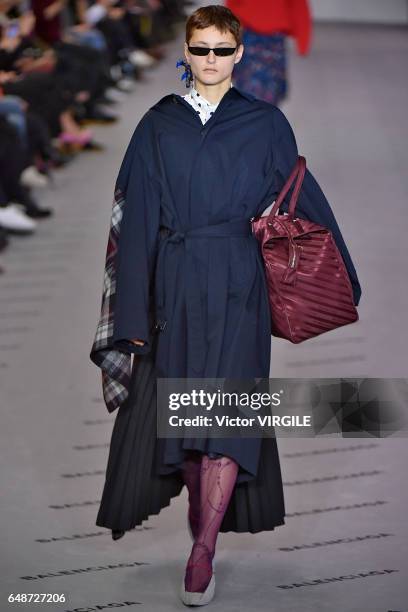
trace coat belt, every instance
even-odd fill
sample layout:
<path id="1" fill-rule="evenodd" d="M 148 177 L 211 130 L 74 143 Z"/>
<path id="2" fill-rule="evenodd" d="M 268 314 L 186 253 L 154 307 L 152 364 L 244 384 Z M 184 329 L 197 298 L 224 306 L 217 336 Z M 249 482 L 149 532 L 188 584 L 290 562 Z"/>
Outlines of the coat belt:
<path id="1" fill-rule="evenodd" d="M 195 265 L 193 256 L 194 246 L 191 242 L 196 238 L 216 238 L 236 236 L 253 236 L 251 224 L 249 219 L 238 219 L 230 221 L 181 231 L 162 226 L 160 233 L 161 237 L 156 264 L 156 291 L 158 320 L 155 326 L 162 330 L 166 327 L 167 320 L 162 317 L 167 315 L 164 311 L 164 299 L 166 251 L 169 244 L 178 244 L 184 248 L 186 277 L 185 281 L 186 287 L 187 339 L 188 353 L 189 375 L 199 377 L 204 376 L 204 370 L 206 358 L 206 352 L 205 348 L 207 342 L 205 321 L 202 307 L 198 275 Z"/>

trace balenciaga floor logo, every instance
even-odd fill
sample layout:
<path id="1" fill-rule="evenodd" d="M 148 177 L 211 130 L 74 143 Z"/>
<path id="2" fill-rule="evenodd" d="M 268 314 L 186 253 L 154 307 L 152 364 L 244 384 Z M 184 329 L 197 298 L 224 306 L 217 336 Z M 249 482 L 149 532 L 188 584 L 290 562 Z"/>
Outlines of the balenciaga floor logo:
<path id="1" fill-rule="evenodd" d="M 57 510 L 73 508 L 77 507 L 81 507 L 98 505 L 100 504 L 100 500 L 87 500 L 79 502 L 74 502 L 62 504 L 58 504 L 49 505 L 48 508 Z"/>
<path id="2" fill-rule="evenodd" d="M 355 444 L 347 446 L 329 448 L 321 449 L 315 449 L 302 451 L 288 452 L 282 453 L 283 458 L 302 458 L 308 456 L 316 456 L 329 454 L 342 453 L 352 451 L 357 451 L 371 449 L 376 448 L 380 445 L 376 443 L 369 444 Z"/>
<path id="3" fill-rule="evenodd" d="M 82 568 L 77 568 L 65 570 L 61 570 L 54 572 L 48 572 L 43 574 L 39 574 L 31 576 L 21 576 L 20 579 L 25 580 L 40 580 L 48 578 L 53 578 L 62 576 L 79 574 L 84 573 L 91 573 L 101 571 L 107 571 L 116 569 L 120 569 L 145 565 L 152 565 L 147 562 L 140 562 L 136 561 L 134 562 L 127 562 L 115 564 L 109 564 L 101 566 L 93 566 Z"/>
<path id="4" fill-rule="evenodd" d="M 319 542 L 313 542 L 309 544 L 305 544 L 295 545 L 288 547 L 279 547 L 278 550 L 286 552 L 319 548 L 332 545 L 349 543 L 362 542 L 371 540 L 375 540 L 383 538 L 391 537 L 395 534 L 385 533 L 379 533 L 377 534 L 368 534 L 361 536 L 350 537 L 344 538 L 337 538 L 332 540 L 328 540 Z"/>
<path id="5" fill-rule="evenodd" d="M 318 483 L 330 481 L 340 480 L 351 479 L 369 476 L 377 476 L 383 473 L 381 470 L 370 470 L 368 471 L 363 471 L 355 473 L 343 474 L 335 474 L 327 476 L 322 476 L 309 479 L 305 479 L 293 481 L 285 481 L 284 484 L 286 486 L 293 486 L 298 485 Z"/>
<path id="6" fill-rule="evenodd" d="M 61 541 L 67 541 L 80 540 L 90 538 L 110 535 L 110 530 L 105 529 L 104 531 L 99 531 L 80 534 L 76 534 L 35 539 L 36 542 L 43 543 L 49 543 Z M 155 527 L 149 526 L 138 526 L 132 530 L 128 530 L 128 533 L 144 531 L 155 529 Z"/>
<path id="7" fill-rule="evenodd" d="M 342 582 L 347 580 L 351 580 L 372 577 L 372 576 L 385 575 L 401 571 L 397 569 L 385 569 L 383 570 L 374 570 L 366 572 L 362 572 L 355 574 L 344 575 L 340 576 L 323 578 L 319 578 L 312 580 L 284 585 L 276 585 L 277 588 L 284 589 L 290 589 L 302 587 L 307 586 L 313 586 L 335 582 Z"/>
<path id="8" fill-rule="evenodd" d="M 103 443 L 97 443 L 81 445 L 76 445 L 72 446 L 73 450 L 92 450 L 102 448 L 107 448 L 110 446 L 109 442 L 105 442 Z"/>
<path id="9" fill-rule="evenodd" d="M 126 601 L 124 602 L 112 602 L 105 604 L 98 604 L 88 605 L 84 607 L 82 606 L 77 608 L 70 609 L 63 612 L 98 612 L 102 610 L 121 608 L 129 607 L 137 605 L 142 605 L 144 602 L 134 601 Z"/>
<path id="10" fill-rule="evenodd" d="M 80 540 L 94 537 L 105 536 L 107 535 L 107 531 L 106 530 L 102 531 L 80 534 L 76 534 L 64 536 L 44 538 L 35 539 L 36 542 L 43 543 L 47 543 L 61 541 L 65 541 Z"/>
<path id="11" fill-rule="evenodd" d="M 62 479 L 63 478 L 78 478 L 88 476 L 101 475 L 105 475 L 106 471 L 104 470 L 93 470 L 91 471 L 72 473 L 61 474 Z"/>
<path id="12" fill-rule="evenodd" d="M 97 425 L 101 424 L 114 423 L 114 419 L 107 417 L 104 418 L 90 419 L 83 420 L 83 424 L 88 425 Z"/>
<path id="13" fill-rule="evenodd" d="M 285 517 L 290 518 L 300 516 L 313 515 L 328 512 L 342 510 L 348 510 L 360 508 L 370 507 L 383 505 L 389 502 L 382 500 L 378 500 L 371 502 L 366 502 L 350 504 L 338 505 L 330 507 L 318 508 L 313 508 L 309 510 L 298 511 L 290 513 L 286 513 Z"/>

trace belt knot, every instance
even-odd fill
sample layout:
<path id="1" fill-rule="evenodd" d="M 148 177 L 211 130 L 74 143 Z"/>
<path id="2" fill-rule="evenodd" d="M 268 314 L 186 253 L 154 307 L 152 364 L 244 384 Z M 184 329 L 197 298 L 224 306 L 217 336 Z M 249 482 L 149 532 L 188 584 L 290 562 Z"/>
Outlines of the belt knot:
<path id="1" fill-rule="evenodd" d="M 185 237 L 186 233 L 187 232 L 179 231 L 175 231 L 168 235 L 168 241 L 174 243 L 178 243 L 183 241 Z"/>

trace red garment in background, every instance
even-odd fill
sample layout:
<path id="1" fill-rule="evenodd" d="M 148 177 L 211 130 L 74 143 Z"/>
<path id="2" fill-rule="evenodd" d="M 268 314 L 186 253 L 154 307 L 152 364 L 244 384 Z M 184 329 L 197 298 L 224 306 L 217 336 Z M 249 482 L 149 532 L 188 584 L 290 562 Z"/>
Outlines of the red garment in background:
<path id="1" fill-rule="evenodd" d="M 42 40 L 51 45 L 60 40 L 62 32 L 61 31 L 61 15 L 59 13 L 51 19 L 46 19 L 44 15 L 44 11 L 49 5 L 53 4 L 55 0 L 31 0 L 31 6 L 36 19 L 35 28 L 35 32 Z"/>
<path id="2" fill-rule="evenodd" d="M 308 0 L 226 0 L 225 5 L 238 17 L 241 22 L 242 26 L 251 29 L 260 34 L 272 34 L 278 32 L 284 33 L 295 38 L 298 53 L 305 56 L 309 51 L 311 36 L 312 23 L 309 9 Z"/>

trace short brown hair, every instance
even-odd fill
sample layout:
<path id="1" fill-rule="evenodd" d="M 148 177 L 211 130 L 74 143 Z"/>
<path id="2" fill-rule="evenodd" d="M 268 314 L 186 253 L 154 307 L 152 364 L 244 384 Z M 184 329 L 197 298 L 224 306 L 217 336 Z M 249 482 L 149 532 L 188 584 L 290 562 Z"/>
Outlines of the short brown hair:
<path id="1" fill-rule="evenodd" d="M 203 29 L 209 27 L 214 26 L 221 32 L 229 31 L 235 38 L 237 45 L 241 44 L 242 38 L 242 32 L 241 25 L 239 20 L 230 9 L 221 5 L 207 5 L 209 6 L 200 7 L 190 15 L 186 23 L 186 42 L 189 44 L 194 29 Z"/>

